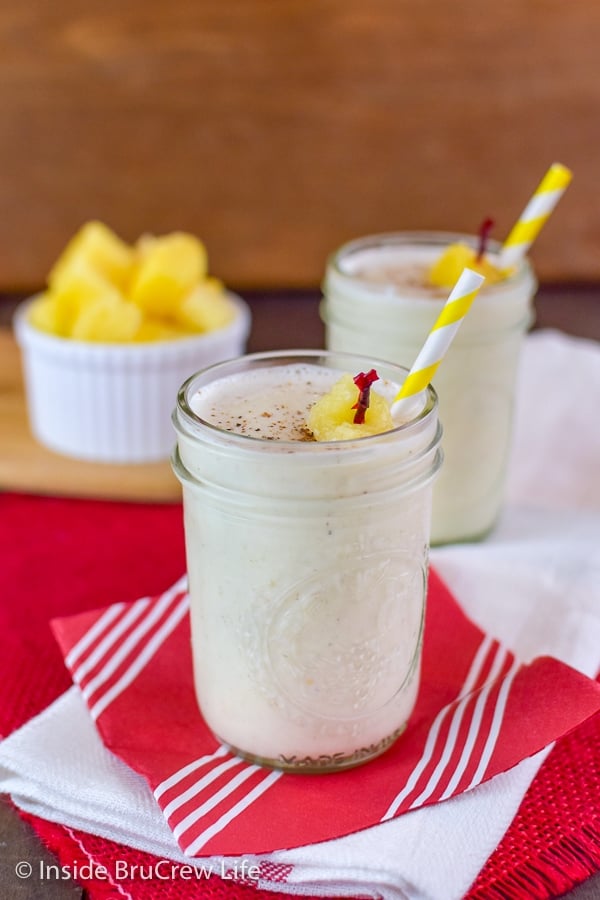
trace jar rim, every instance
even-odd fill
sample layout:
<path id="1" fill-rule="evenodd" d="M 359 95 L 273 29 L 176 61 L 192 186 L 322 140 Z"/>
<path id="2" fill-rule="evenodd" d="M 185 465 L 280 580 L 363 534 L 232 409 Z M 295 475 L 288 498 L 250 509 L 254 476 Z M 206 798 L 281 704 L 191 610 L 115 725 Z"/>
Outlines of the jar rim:
<path id="1" fill-rule="evenodd" d="M 329 255 L 326 270 L 333 270 L 338 277 L 360 282 L 373 286 L 371 282 L 345 270 L 341 265 L 342 260 L 364 250 L 399 246 L 417 245 L 422 248 L 431 247 L 442 248 L 452 243 L 462 242 L 475 248 L 479 240 L 477 236 L 468 233 L 432 230 L 417 230 L 413 231 L 396 231 L 375 233 L 355 238 L 344 243 Z M 487 293 L 511 287 L 527 278 L 535 278 L 529 259 L 525 256 L 517 264 L 514 271 L 500 282 L 486 286 Z M 499 241 L 491 239 L 488 245 L 493 254 L 498 254 L 503 246 Z M 438 302 L 440 298 L 431 298 Z"/>

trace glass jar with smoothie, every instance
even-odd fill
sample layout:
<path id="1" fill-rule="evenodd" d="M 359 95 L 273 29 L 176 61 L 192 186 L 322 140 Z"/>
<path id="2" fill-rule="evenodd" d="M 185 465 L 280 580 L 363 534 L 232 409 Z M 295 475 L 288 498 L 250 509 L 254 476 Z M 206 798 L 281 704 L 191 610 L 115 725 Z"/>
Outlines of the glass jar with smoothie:
<path id="1" fill-rule="evenodd" d="M 505 473 L 510 446 L 515 383 L 521 342 L 533 319 L 533 299 L 538 283 L 526 258 L 508 272 L 496 272 L 496 277 L 488 277 L 432 382 L 439 397 L 439 412 L 444 434 L 444 467 L 434 487 L 431 540 L 432 544 L 480 539 L 492 529 L 501 510 Z M 438 316 L 451 288 L 431 284 L 431 272 L 451 245 L 461 244 L 476 249 L 478 238 L 442 232 L 402 232 L 365 237 L 342 246 L 328 260 L 323 289 L 322 317 L 326 326 L 327 349 L 381 357 L 410 368 Z M 492 276 L 500 246 L 492 241 L 486 254 Z"/>
<path id="2" fill-rule="evenodd" d="M 236 753 L 259 763 L 292 771 L 324 772 L 360 764 L 385 751 L 405 728 L 418 692 L 427 576 L 432 484 L 442 461 L 436 395 L 430 387 L 405 419 L 394 419 L 389 409 L 407 371 L 397 366 L 351 355 L 313 351 L 248 355 L 201 371 L 182 386 L 174 416 L 178 444 L 172 461 L 183 488 L 195 684 L 200 709 L 213 733 Z M 362 396 L 349 375 L 375 366 L 378 376 L 361 423 L 354 408 Z"/>

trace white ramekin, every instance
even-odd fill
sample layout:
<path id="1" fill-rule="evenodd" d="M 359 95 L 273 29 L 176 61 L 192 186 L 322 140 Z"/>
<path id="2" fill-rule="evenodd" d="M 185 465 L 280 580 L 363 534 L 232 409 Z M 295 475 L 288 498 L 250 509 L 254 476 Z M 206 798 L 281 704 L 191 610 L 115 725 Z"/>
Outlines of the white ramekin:
<path id="1" fill-rule="evenodd" d="M 78 459 L 110 463 L 137 463 L 157 461 L 168 458 L 175 442 L 171 418 L 179 387 L 192 374 L 207 365 L 241 355 L 244 351 L 251 324 L 251 316 L 249 306 L 237 295 L 229 294 L 237 309 L 237 317 L 227 326 L 213 332 L 172 340 L 135 344 L 115 344 L 87 342 L 58 337 L 38 330 L 29 323 L 27 314 L 31 299 L 18 306 L 14 319 L 15 335 L 21 350 L 30 427 L 36 439 L 51 450 Z"/>

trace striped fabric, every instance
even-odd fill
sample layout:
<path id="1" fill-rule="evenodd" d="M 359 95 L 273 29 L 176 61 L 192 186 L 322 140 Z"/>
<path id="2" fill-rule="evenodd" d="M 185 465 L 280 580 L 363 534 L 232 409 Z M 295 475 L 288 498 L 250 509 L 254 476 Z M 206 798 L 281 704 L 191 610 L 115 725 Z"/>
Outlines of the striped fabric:
<path id="1" fill-rule="evenodd" d="M 74 681 L 80 688 L 105 744 L 147 780 L 168 824 L 184 853 L 191 857 L 210 854 L 234 855 L 264 852 L 326 840 L 372 826 L 415 808 L 438 802 L 472 788 L 546 746 L 600 708 L 600 686 L 552 658 L 541 658 L 526 666 L 519 665 L 509 651 L 467 619 L 434 571 L 430 575 L 421 692 L 407 731 L 389 751 L 367 765 L 332 775 L 291 775 L 254 766 L 234 756 L 212 736 L 198 712 L 193 689 L 188 608 L 185 578 L 162 595 L 54 621 L 53 627 Z"/>

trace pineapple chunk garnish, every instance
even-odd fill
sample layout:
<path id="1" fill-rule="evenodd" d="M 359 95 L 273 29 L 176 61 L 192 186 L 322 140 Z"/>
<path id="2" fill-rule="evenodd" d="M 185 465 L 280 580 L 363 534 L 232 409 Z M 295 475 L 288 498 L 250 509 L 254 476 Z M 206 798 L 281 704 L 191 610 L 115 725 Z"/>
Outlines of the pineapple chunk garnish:
<path id="1" fill-rule="evenodd" d="M 91 221 L 83 226 L 69 242 L 50 272 L 48 278 L 50 289 L 58 286 L 68 272 L 74 262 L 78 265 L 82 260 L 116 286 L 122 290 L 126 288 L 132 273 L 135 256 L 134 250 L 102 223 L 97 221 Z"/>
<path id="2" fill-rule="evenodd" d="M 429 281 L 432 285 L 449 288 L 453 287 L 465 267 L 472 269 L 485 277 L 488 283 L 494 283 L 505 279 L 509 273 L 494 266 L 484 255 L 481 259 L 477 259 L 477 254 L 475 249 L 462 243 L 453 243 L 448 246 L 429 271 Z"/>
<path id="3" fill-rule="evenodd" d="M 145 237 L 140 244 L 139 260 L 132 281 L 129 293 L 130 298 L 148 315 L 158 317 L 169 317 L 180 302 L 198 283 L 206 277 L 207 269 L 207 254 L 204 245 L 192 235 L 177 232 L 163 237 L 151 238 Z"/>
<path id="4" fill-rule="evenodd" d="M 191 234 L 176 232 L 164 236 L 142 235 L 134 246 L 127 245 L 104 224 L 94 221 L 83 226 L 69 242 L 49 274 L 47 291 L 31 301 L 28 316 L 32 325 L 42 331 L 62 337 L 99 342 L 143 342 L 172 340 L 223 328 L 235 318 L 236 308 L 220 280 L 207 276 L 207 255 L 205 245 Z"/>
<path id="5" fill-rule="evenodd" d="M 387 400 L 374 390 L 370 391 L 370 404 L 365 414 L 365 421 L 361 424 L 354 424 L 355 410 L 353 405 L 357 402 L 358 391 L 351 374 L 344 374 L 333 386 L 330 391 L 322 396 L 310 409 L 307 422 L 307 426 L 317 441 L 327 441 L 350 440 L 391 430 L 395 426 Z"/>

